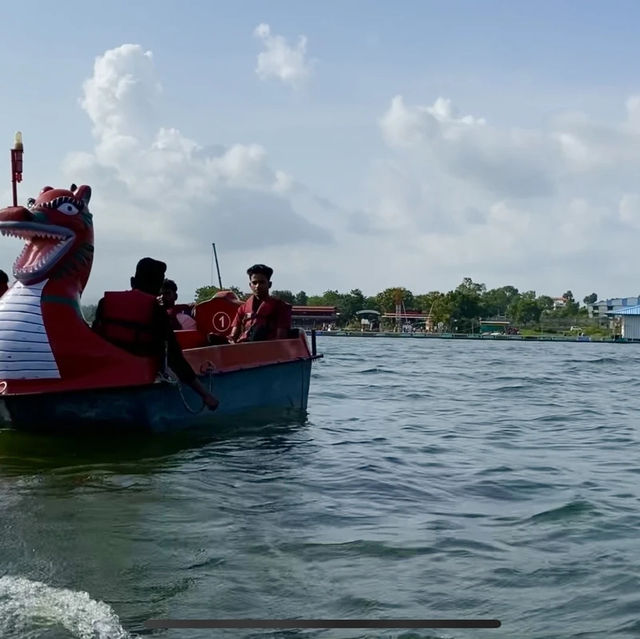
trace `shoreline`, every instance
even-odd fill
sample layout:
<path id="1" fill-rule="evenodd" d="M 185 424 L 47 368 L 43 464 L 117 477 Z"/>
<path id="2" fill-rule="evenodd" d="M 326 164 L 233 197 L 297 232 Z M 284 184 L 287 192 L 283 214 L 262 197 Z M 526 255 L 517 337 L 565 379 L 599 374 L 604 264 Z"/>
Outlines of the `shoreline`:
<path id="1" fill-rule="evenodd" d="M 627 343 L 640 343 L 640 340 L 615 339 L 611 338 L 593 338 L 586 336 L 579 337 L 559 336 L 539 336 L 533 335 L 529 336 L 515 335 L 488 335 L 457 333 L 403 333 L 393 332 L 349 331 L 343 330 L 329 331 L 315 330 L 316 336 L 343 337 L 383 338 L 428 339 L 463 339 L 487 341 L 491 340 L 504 341 L 541 341 L 595 343 Z"/>

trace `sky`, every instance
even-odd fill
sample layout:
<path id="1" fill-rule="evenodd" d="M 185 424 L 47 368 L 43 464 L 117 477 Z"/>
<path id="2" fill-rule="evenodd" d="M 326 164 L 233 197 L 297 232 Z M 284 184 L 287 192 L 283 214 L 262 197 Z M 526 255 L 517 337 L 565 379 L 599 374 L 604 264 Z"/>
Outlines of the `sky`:
<path id="1" fill-rule="evenodd" d="M 82 303 L 95 303 L 105 290 L 126 289 L 138 259 L 147 255 L 166 261 L 182 302 L 193 300 L 195 288 L 215 283 L 212 243 L 216 245 L 223 285 L 248 290 L 246 268 L 257 261 L 274 267 L 273 288 L 317 294 L 360 288 L 367 296 L 400 285 L 417 294 L 454 289 L 466 276 L 491 288 L 507 285 L 555 297 L 571 289 L 578 300 L 594 292 L 601 298 L 639 295 L 634 259 L 640 226 L 640 38 L 640 3 L 623 1 L 459 1 L 349 2 L 112 0 L 108 3 L 0 1 L 4 24 L 0 48 L 0 140 L 6 143 L 6 182 L 0 184 L 0 204 L 11 205 L 9 150 L 16 130 L 24 132 L 24 181 L 18 186 L 20 204 L 46 186 L 91 185 L 96 257 Z M 7 271 L 22 248 L 16 238 L 0 238 L 0 267 Z"/>

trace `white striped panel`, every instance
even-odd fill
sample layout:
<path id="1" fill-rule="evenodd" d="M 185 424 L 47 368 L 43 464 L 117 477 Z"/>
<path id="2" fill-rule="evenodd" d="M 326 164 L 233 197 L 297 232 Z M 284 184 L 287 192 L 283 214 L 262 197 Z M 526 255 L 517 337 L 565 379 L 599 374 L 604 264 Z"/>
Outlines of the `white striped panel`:
<path id="1" fill-rule="evenodd" d="M 40 300 L 35 297 L 15 296 L 8 300 L 4 300 L 4 295 L 1 301 L 0 299 L 0 308 L 7 307 L 21 307 L 25 310 L 33 309 L 36 313 L 40 305 Z"/>
<path id="2" fill-rule="evenodd" d="M 4 330 L 0 327 L 0 344 L 7 341 L 29 342 L 49 344 L 47 336 L 45 332 L 40 332 L 24 331 L 20 329 L 16 330 Z"/>
<path id="3" fill-rule="evenodd" d="M 39 300 L 47 280 L 30 286 L 26 286 L 19 282 L 16 282 L 5 294 L 0 302 L 0 303 L 4 304 L 11 300 L 19 297 L 22 298 L 34 298 Z"/>
<path id="4" fill-rule="evenodd" d="M 46 334 L 46 332 L 43 325 L 34 323 L 27 323 L 23 322 L 20 326 L 20 331 L 28 332 L 33 333 L 42 333 Z M 0 315 L 0 331 L 7 330 L 14 330 L 15 326 L 15 322 L 5 321 Z"/>
<path id="5" fill-rule="evenodd" d="M 21 361 L 25 362 L 30 361 L 44 361 L 46 357 L 48 361 L 53 361 L 53 358 L 46 353 L 34 351 L 35 352 L 14 352 L 0 351 L 0 367 L 4 361 Z"/>
<path id="6" fill-rule="evenodd" d="M 0 313 L 3 319 L 17 323 L 26 323 L 43 325 L 42 319 L 40 314 L 13 310 L 0 309 Z"/>
<path id="7" fill-rule="evenodd" d="M 60 377 L 43 322 L 41 311 L 41 294 L 47 280 L 32 286 L 27 286 L 17 283 L 0 299 L 0 379 L 39 379 Z"/>
<path id="8" fill-rule="evenodd" d="M 43 344 L 33 343 L 31 342 L 27 343 L 20 341 L 0 341 L 0 358 L 3 351 L 4 352 L 52 352 L 49 343 Z"/>
<path id="9" fill-rule="evenodd" d="M 6 292 L 11 294 L 12 297 L 18 296 L 29 297 L 38 297 L 41 295 L 44 283 L 44 282 L 30 286 L 26 286 L 18 282 L 17 282 Z"/>
<path id="10" fill-rule="evenodd" d="M 17 362 L 7 361 L 0 362 L 0 374 L 5 373 L 8 371 L 16 371 L 23 370 L 27 368 L 34 370 L 57 370 L 56 363 L 52 360 L 48 361 L 31 361 L 27 363 L 18 361 Z"/>
<path id="11" fill-rule="evenodd" d="M 24 369 L 17 371 L 0 371 L 0 376 L 3 380 L 16 379 L 44 379 L 59 378 L 60 376 L 57 367 L 48 370 Z"/>

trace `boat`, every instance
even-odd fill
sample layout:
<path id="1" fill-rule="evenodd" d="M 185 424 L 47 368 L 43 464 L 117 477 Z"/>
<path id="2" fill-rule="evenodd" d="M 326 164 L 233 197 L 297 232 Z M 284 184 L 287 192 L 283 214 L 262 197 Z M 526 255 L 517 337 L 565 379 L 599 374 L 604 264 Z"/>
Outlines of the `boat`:
<path id="1" fill-rule="evenodd" d="M 24 248 L 13 264 L 14 285 L 0 298 L 0 426 L 53 433 L 80 430 L 162 432 L 179 430 L 212 423 L 224 417 L 278 411 L 307 411 L 312 362 L 321 356 L 316 353 L 315 334 L 309 342 L 304 331 L 293 329 L 287 339 L 231 344 L 226 341 L 235 312 L 241 303 L 232 291 L 220 291 L 212 298 L 195 306 L 196 329 L 175 332 L 187 360 L 201 382 L 221 400 L 215 413 L 205 409 L 201 398 L 188 386 L 177 381 L 156 359 L 136 356 L 106 341 L 91 329 L 82 314 L 80 300 L 91 271 L 94 247 L 93 217 L 89 209 L 92 189 L 87 185 L 66 189 L 46 187 L 25 207 L 17 204 L 16 185 L 22 178 L 22 144 L 18 137 L 12 153 L 13 205 L 0 210 L 0 234 L 25 240 Z"/>

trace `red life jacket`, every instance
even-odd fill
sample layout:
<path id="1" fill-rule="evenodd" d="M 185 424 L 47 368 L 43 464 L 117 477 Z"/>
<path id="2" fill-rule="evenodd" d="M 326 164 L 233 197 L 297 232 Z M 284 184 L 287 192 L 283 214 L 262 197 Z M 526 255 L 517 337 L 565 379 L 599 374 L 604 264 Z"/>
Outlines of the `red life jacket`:
<path id="1" fill-rule="evenodd" d="M 240 335 L 237 341 L 241 342 L 248 341 L 259 341 L 275 339 L 277 335 L 277 331 L 282 322 L 278 321 L 283 313 L 288 315 L 286 322 L 290 325 L 291 313 L 291 306 L 276 298 L 270 297 L 259 304 L 256 312 L 253 312 L 253 305 L 254 297 L 252 294 L 238 310 L 238 314 L 241 328 Z"/>
<path id="2" fill-rule="evenodd" d="M 155 309 L 157 305 L 156 296 L 134 289 L 129 291 L 105 292 L 102 304 L 102 313 L 99 319 L 98 332 L 110 342 L 134 354 L 145 356 L 160 356 L 162 352 L 162 336 L 158 335 L 157 330 L 153 322 Z"/>

